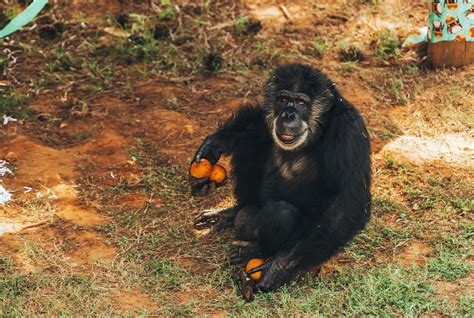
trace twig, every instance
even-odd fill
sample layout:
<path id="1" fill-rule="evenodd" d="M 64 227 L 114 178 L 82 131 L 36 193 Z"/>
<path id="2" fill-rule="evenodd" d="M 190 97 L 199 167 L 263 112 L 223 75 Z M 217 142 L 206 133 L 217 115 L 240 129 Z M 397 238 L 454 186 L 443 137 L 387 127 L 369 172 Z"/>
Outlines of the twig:
<path id="1" fill-rule="evenodd" d="M 287 19 L 291 20 L 292 18 L 290 14 L 285 5 L 281 4 L 282 5 L 279 5 L 280 10 L 281 10 Z"/>
<path id="2" fill-rule="evenodd" d="M 23 230 L 32 228 L 41 226 L 45 224 L 49 223 L 49 221 L 42 221 L 40 222 L 28 225 L 25 226 L 21 228 L 18 232 L 23 231 Z"/>
<path id="3" fill-rule="evenodd" d="M 208 29 L 210 31 L 216 30 L 220 30 L 220 29 L 228 27 L 233 26 L 235 22 L 233 21 L 227 21 L 229 22 L 225 22 L 217 24 L 213 26 Z"/>

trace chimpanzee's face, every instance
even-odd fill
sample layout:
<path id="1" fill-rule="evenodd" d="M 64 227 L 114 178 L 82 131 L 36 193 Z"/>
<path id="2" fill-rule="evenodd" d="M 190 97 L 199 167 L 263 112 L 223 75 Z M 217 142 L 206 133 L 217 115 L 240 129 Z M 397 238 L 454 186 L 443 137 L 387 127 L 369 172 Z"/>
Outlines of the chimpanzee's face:
<path id="1" fill-rule="evenodd" d="M 304 93 L 288 91 L 289 90 L 281 90 L 276 93 L 276 97 L 274 111 L 274 125 L 272 133 L 278 145 L 283 148 L 288 150 L 296 148 L 303 144 L 307 138 L 308 132 L 308 122 L 310 114 L 309 110 L 311 103 L 310 97 Z"/>
<path id="2" fill-rule="evenodd" d="M 315 137 L 318 130 L 318 122 L 321 116 L 328 108 L 333 101 L 333 96 L 329 90 L 331 83 L 320 73 L 315 71 L 308 66 L 291 64 L 279 68 L 271 77 L 267 84 L 265 92 L 265 103 L 267 123 L 276 145 L 283 150 L 292 151 L 298 150 L 308 143 Z"/>

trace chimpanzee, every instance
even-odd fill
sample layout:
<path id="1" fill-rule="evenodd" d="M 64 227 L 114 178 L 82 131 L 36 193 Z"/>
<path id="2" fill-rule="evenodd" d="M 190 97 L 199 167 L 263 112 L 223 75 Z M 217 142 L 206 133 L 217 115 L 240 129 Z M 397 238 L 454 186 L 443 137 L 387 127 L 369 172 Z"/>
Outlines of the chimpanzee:
<path id="1" fill-rule="evenodd" d="M 278 67 L 272 74 L 265 87 L 263 105 L 243 105 L 230 120 L 206 138 L 195 154 L 192 162 L 198 162 L 204 158 L 215 164 L 222 155 L 232 155 L 233 176 L 235 183 L 236 206 L 221 210 L 205 211 L 195 219 L 195 225 L 212 226 L 213 233 L 234 226 L 237 242 L 229 255 L 231 264 L 245 264 L 250 258 L 264 258 L 266 263 L 252 271 L 263 270 L 263 277 L 255 286 L 262 291 L 273 291 L 283 285 L 299 270 L 321 265 L 352 239 L 369 222 L 371 206 L 371 177 L 370 142 L 368 133 L 361 115 L 351 103 L 342 97 L 331 80 L 320 71 L 308 65 L 298 64 L 289 64 Z M 196 195 L 207 195 L 215 188 L 215 184 L 207 178 L 197 179 L 191 178 L 192 193 Z"/>

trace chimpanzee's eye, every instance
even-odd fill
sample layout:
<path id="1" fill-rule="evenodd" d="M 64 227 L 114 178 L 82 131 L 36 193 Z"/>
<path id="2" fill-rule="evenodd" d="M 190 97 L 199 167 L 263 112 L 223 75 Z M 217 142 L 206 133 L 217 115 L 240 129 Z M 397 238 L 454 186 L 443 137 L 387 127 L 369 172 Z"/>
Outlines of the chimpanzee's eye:
<path id="1" fill-rule="evenodd" d="M 288 103 L 288 99 L 286 97 L 282 97 L 281 100 L 282 103 L 287 104 Z"/>

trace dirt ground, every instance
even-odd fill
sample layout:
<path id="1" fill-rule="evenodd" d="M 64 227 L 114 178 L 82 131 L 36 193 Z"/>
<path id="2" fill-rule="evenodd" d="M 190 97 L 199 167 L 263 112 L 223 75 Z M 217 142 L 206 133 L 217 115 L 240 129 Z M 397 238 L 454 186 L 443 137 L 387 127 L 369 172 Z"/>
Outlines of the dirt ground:
<path id="1" fill-rule="evenodd" d="M 425 24 L 427 13 L 426 1 L 279 1 L 168 1 L 77 0 L 52 2 L 31 27 L 0 41 L 0 94 L 0 113 L 18 119 L 0 126 L 0 159 L 10 171 L 0 175 L 0 183 L 13 197 L 0 207 L 0 309 L 1 316 L 34 315 L 57 316 L 147 315 L 276 316 L 297 315 L 381 315 L 468 316 L 474 313 L 473 259 L 474 157 L 474 67 L 432 70 L 425 58 L 426 47 L 400 48 L 407 35 Z M 242 302 L 231 279 L 225 256 L 233 235 L 229 232 L 217 237 L 193 229 L 192 218 L 205 208 L 231 206 L 233 198 L 230 184 L 206 198 L 191 198 L 186 176 L 189 162 L 201 140 L 244 103 L 260 101 L 265 78 L 277 64 L 301 61 L 319 67 L 330 76 L 344 96 L 362 112 L 372 137 L 374 215 L 370 226 L 347 248 L 317 272 L 301 275 L 294 283 L 275 294 L 259 295 L 252 305 Z M 29 1 L 8 1 L 0 5 L 0 27 Z"/>

